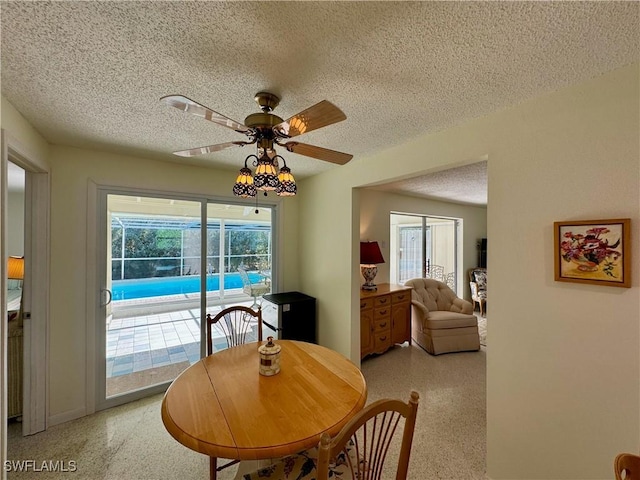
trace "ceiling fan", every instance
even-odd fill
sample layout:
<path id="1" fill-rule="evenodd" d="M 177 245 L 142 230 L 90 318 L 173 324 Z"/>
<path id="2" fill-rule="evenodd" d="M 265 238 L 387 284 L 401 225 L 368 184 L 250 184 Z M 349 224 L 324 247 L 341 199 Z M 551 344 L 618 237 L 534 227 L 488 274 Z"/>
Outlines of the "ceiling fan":
<path id="1" fill-rule="evenodd" d="M 208 108 L 182 95 L 163 96 L 160 100 L 173 107 L 231 129 L 248 137 L 248 141 L 234 141 L 173 152 L 175 155 L 187 157 L 219 151 L 228 148 L 256 144 L 259 158 L 266 154 L 270 159 L 276 156 L 274 144 L 283 147 L 290 152 L 337 164 L 343 165 L 352 159 L 352 155 L 287 139 L 345 120 L 346 116 L 340 109 L 328 101 L 324 100 L 284 120 L 271 112 L 276 108 L 280 100 L 278 96 L 268 92 L 259 92 L 254 96 L 262 112 L 248 115 L 242 124 Z"/>

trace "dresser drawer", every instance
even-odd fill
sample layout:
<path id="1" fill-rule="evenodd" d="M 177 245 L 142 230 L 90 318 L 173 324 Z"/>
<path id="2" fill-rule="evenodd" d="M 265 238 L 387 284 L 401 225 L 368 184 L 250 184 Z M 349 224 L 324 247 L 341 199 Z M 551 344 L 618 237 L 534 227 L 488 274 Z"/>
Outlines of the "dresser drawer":
<path id="1" fill-rule="evenodd" d="M 411 343 L 411 289 L 401 285 L 379 284 L 376 291 L 361 291 L 360 304 L 360 348 L 361 358 L 374 354 L 383 354 L 395 344 Z"/>
<path id="2" fill-rule="evenodd" d="M 391 323 L 390 318 L 386 317 L 388 318 L 378 319 L 374 320 L 373 324 L 374 328 L 374 331 L 377 333 L 386 331 L 390 332 L 390 327 Z"/>
<path id="3" fill-rule="evenodd" d="M 384 352 L 386 350 L 391 347 L 391 336 L 389 331 L 382 332 L 378 332 L 374 333 L 374 351 L 378 353 Z"/>
<path id="4" fill-rule="evenodd" d="M 380 307 L 390 305 L 391 301 L 391 296 L 389 295 L 382 295 L 384 296 L 374 297 L 374 307 Z"/>
<path id="5" fill-rule="evenodd" d="M 374 309 L 374 313 L 373 317 L 374 321 L 387 318 L 386 319 L 390 318 L 391 310 L 391 306 L 386 306 L 388 307 L 376 308 Z"/>
<path id="6" fill-rule="evenodd" d="M 412 291 L 408 290 L 406 291 L 393 293 L 391 296 L 391 303 L 393 304 L 410 302 L 411 298 L 411 292 Z"/>
<path id="7" fill-rule="evenodd" d="M 361 299 L 360 302 L 360 310 L 363 310 L 368 309 L 373 307 L 373 298 L 369 298 L 365 299 Z"/>

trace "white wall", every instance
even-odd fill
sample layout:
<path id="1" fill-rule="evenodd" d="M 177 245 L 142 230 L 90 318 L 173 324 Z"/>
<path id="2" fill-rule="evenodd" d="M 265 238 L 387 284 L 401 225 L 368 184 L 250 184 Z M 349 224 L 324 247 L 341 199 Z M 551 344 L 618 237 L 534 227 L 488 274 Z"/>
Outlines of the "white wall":
<path id="1" fill-rule="evenodd" d="M 30 161 L 35 163 L 34 167 L 39 167 L 42 171 L 46 171 L 48 166 L 46 160 L 49 154 L 49 145 L 44 139 L 24 118 L 15 108 L 12 104 L 7 101 L 4 96 L 0 96 L 0 120 L 2 128 L 5 130 L 7 137 L 11 144 L 23 154 L 28 157 Z"/>
<path id="2" fill-rule="evenodd" d="M 390 276 L 389 262 L 390 256 L 390 215 L 391 211 L 409 213 L 456 218 L 462 219 L 463 227 L 462 249 L 463 253 L 463 264 L 459 267 L 461 275 L 459 279 L 465 287 L 463 290 L 465 298 L 470 299 L 467 270 L 477 265 L 477 240 L 486 237 L 486 222 L 487 208 L 470 206 L 431 200 L 363 188 L 358 190 L 360 197 L 360 226 L 359 241 L 374 240 L 385 243 L 386 247 L 380 249 L 387 263 L 378 265 L 378 272 L 375 282 L 380 283 L 389 282 Z M 365 281 L 360 276 L 361 284 Z"/>
<path id="3" fill-rule="evenodd" d="M 491 272 L 491 296 L 490 343 L 487 356 L 488 477 L 495 479 L 611 479 L 612 462 L 617 451 L 640 451 L 640 303 L 637 254 L 633 260 L 634 280 L 631 289 L 554 282 L 553 272 L 553 221 L 631 217 L 634 246 L 640 237 L 640 173 L 639 64 L 635 64 L 594 79 L 447 130 L 423 137 L 367 158 L 356 158 L 347 165 L 308 179 L 300 189 L 307 192 L 300 205 L 302 286 L 325 303 L 318 318 L 320 341 L 357 360 L 359 267 L 357 262 L 358 218 L 363 202 L 356 187 L 460 165 L 488 157 L 488 267 Z"/>

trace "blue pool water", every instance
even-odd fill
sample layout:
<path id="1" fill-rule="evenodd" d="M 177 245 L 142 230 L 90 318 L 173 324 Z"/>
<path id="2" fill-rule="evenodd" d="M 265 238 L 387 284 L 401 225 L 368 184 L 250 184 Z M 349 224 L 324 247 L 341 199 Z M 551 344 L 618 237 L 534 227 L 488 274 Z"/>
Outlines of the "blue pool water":
<path id="1" fill-rule="evenodd" d="M 195 276 L 165 277 L 144 279 L 122 280 L 113 280 L 112 287 L 113 300 L 127 300 L 179 294 L 196 293 L 200 292 L 200 277 L 196 275 Z M 238 289 L 243 287 L 240 274 L 235 273 L 224 274 L 224 289 Z M 220 281 L 219 274 L 207 275 L 207 291 L 212 291 L 219 290 L 220 286 Z M 257 282 L 261 280 L 260 275 L 253 273 L 248 273 L 252 282 Z"/>

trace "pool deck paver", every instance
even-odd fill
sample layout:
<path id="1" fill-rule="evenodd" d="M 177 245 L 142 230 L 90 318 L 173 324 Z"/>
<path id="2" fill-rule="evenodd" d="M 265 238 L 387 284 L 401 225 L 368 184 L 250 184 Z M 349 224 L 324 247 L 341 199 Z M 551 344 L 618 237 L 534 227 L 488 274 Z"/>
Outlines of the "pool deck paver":
<path id="1" fill-rule="evenodd" d="M 186 361 L 192 364 L 200 360 L 200 308 L 193 308 L 183 310 L 119 318 L 113 318 L 108 322 L 106 346 L 106 377 L 114 377 Z M 208 311 L 217 312 L 232 304 L 249 306 L 254 302 L 243 300 L 215 306 Z M 226 340 L 221 336 L 214 339 L 214 349 L 226 348 Z"/>

